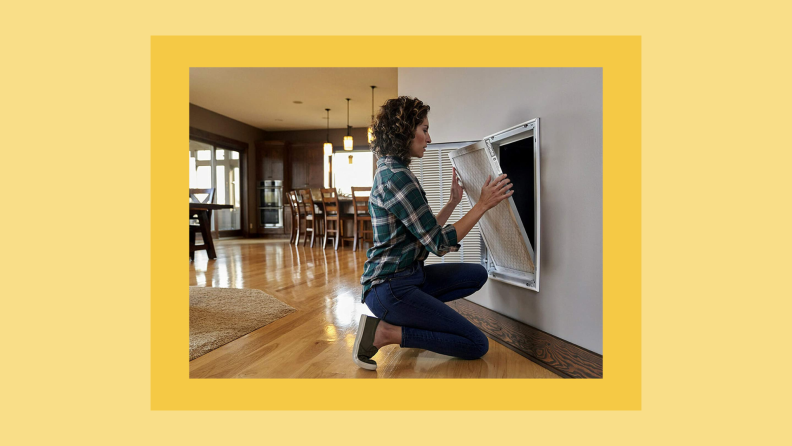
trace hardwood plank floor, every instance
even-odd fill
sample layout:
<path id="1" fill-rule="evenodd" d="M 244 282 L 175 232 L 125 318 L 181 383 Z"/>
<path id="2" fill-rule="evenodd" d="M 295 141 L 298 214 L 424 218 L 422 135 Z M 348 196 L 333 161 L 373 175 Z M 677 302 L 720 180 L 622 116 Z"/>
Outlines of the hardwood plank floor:
<path id="1" fill-rule="evenodd" d="M 190 263 L 190 286 L 259 289 L 294 307 L 297 311 L 190 362 L 190 378 L 560 378 L 553 373 L 490 339 L 490 349 L 483 358 L 471 362 L 419 349 L 401 348 L 396 345 L 384 347 L 374 358 L 378 364 L 377 371 L 367 371 L 356 366 L 350 358 L 361 313 L 372 314 L 360 300 L 361 287 L 359 281 L 366 258 L 365 248 L 354 253 L 348 245 L 335 251 L 330 248 L 293 246 L 286 240 L 220 240 L 216 245 L 218 259 L 209 261 L 204 250 L 195 253 L 195 262 Z"/>

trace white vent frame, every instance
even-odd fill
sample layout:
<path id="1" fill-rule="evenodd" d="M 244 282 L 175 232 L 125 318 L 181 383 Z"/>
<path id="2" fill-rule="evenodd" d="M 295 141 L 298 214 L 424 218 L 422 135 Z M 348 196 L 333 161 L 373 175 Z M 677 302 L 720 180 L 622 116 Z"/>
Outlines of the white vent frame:
<path id="1" fill-rule="evenodd" d="M 512 211 L 517 218 L 517 225 L 534 264 L 534 273 L 515 270 L 496 265 L 485 237 L 482 230 L 481 263 L 486 269 L 490 278 L 516 286 L 538 292 L 540 283 L 541 228 L 540 171 L 540 150 L 539 117 L 530 120 L 487 136 L 480 141 L 459 149 L 449 154 L 451 160 L 455 167 L 454 158 L 476 150 L 485 149 L 493 172 L 497 175 L 503 173 L 499 164 L 500 146 L 533 137 L 534 177 L 534 236 L 535 246 L 532 246 L 515 204 L 512 198 L 507 199 Z M 471 201 L 470 206 L 476 204 Z"/>

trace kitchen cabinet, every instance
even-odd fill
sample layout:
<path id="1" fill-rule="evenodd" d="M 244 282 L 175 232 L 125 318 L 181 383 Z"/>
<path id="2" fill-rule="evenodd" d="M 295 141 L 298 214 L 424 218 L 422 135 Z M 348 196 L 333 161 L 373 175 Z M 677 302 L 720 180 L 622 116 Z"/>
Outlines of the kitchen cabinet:
<path id="1" fill-rule="evenodd" d="M 285 183 L 285 172 L 284 167 L 289 144 L 284 141 L 256 141 L 256 153 L 255 184 L 258 185 L 263 181 L 279 180 Z M 267 235 L 280 236 L 287 233 L 284 221 L 284 226 L 275 228 L 269 227 L 264 227 L 261 218 L 260 212 L 255 212 L 254 230 L 260 234 Z M 284 204 L 289 203 L 285 193 L 282 200 Z M 290 211 L 287 204 L 284 213 L 284 217 Z"/>
<path id="2" fill-rule="evenodd" d="M 258 141 L 256 145 L 258 157 L 257 158 L 257 170 L 256 177 L 257 181 L 272 180 L 284 180 L 284 156 L 288 143 L 281 141 Z"/>
<path id="3" fill-rule="evenodd" d="M 290 190 L 305 188 L 323 188 L 324 174 L 323 143 L 293 143 L 289 147 L 290 182 L 289 186 Z"/>
<path id="4" fill-rule="evenodd" d="M 259 234 L 269 237 L 278 237 L 290 235 L 292 222 L 288 196 L 290 190 L 305 188 L 317 189 L 323 187 L 324 175 L 323 143 L 293 143 L 286 141 L 257 141 L 256 146 L 256 184 L 262 181 L 281 180 L 283 185 L 283 227 L 277 228 L 263 227 L 260 221 L 260 217 L 257 213 L 255 225 Z"/>

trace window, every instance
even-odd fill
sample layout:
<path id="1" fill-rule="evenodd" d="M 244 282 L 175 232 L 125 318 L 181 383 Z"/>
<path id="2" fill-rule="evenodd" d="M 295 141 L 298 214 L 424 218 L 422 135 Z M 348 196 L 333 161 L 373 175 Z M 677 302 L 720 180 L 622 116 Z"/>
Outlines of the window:
<path id="1" fill-rule="evenodd" d="M 190 139 L 189 178 L 189 188 L 215 188 L 215 197 L 214 202 L 218 204 L 233 204 L 235 208 L 213 211 L 212 230 L 227 231 L 241 230 L 241 224 L 242 204 L 240 192 L 240 167 L 239 152 L 220 148 L 215 146 Z"/>
<path id="2" fill-rule="evenodd" d="M 452 182 L 452 165 L 448 154 L 471 143 L 448 143 L 446 144 L 432 144 L 428 146 L 423 158 L 414 158 L 410 164 L 410 168 L 418 179 L 427 195 L 428 204 L 435 216 L 449 200 L 449 194 Z M 477 224 L 461 242 L 461 249 L 454 253 L 449 253 L 442 257 L 430 254 L 425 263 L 430 264 L 450 262 L 481 263 L 481 245 L 479 225 Z M 470 206 L 467 195 L 463 193 L 463 199 L 449 218 L 446 224 L 452 224 L 459 220 L 470 210 Z"/>
<path id="3" fill-rule="evenodd" d="M 337 189 L 338 193 L 351 194 L 351 187 L 370 187 L 373 182 L 374 167 L 373 162 L 373 153 L 369 151 L 340 151 L 333 154 L 332 168 L 333 180 L 333 186 Z M 330 169 L 326 159 L 325 166 L 326 180 L 325 184 L 329 183 L 327 173 Z"/>

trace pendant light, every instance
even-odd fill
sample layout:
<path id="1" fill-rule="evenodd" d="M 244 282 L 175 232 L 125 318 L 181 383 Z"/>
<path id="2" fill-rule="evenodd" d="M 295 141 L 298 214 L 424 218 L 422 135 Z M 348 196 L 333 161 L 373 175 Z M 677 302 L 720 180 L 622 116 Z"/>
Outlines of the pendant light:
<path id="1" fill-rule="evenodd" d="M 330 108 L 326 109 L 327 113 L 327 132 L 326 141 L 324 144 L 324 155 L 327 156 L 332 156 L 333 151 L 333 147 L 329 140 L 329 114 Z"/>
<path id="2" fill-rule="evenodd" d="M 352 151 L 353 149 L 353 139 L 351 135 L 350 136 L 350 131 L 351 127 L 349 125 L 349 104 L 350 98 L 346 98 L 346 99 L 348 103 L 348 109 L 347 132 L 347 136 L 344 137 L 344 150 L 348 151 Z"/>
<path id="3" fill-rule="evenodd" d="M 373 138 L 373 133 L 374 111 L 374 90 L 377 86 L 371 86 L 372 92 L 372 106 L 371 123 L 368 129 L 368 140 L 369 144 L 372 142 Z"/>

